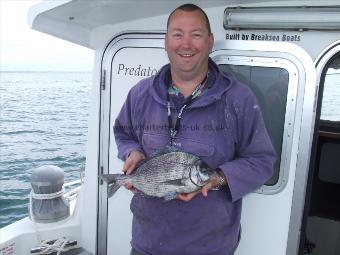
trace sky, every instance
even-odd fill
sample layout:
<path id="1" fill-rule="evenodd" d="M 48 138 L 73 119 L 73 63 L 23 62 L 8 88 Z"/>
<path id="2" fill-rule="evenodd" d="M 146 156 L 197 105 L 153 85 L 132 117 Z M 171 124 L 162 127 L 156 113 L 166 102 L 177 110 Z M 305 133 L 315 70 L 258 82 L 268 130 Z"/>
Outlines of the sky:
<path id="1" fill-rule="evenodd" d="M 94 51 L 89 49 L 31 29 L 30 28 L 27 21 L 27 15 L 29 7 L 40 2 L 35 0 L 0 0 L 0 71 L 92 71 Z M 47 0 L 50 1 L 58 1 L 56 0 Z"/>

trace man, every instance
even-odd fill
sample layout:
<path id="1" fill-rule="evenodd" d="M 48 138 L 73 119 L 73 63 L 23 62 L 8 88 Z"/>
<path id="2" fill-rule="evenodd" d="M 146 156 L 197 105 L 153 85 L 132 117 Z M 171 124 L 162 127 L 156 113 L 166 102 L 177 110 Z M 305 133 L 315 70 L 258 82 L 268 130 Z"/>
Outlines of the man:
<path id="1" fill-rule="evenodd" d="M 169 145 L 178 147 L 182 150 L 197 155 L 211 168 L 219 170 L 219 174 L 200 190 L 194 193 L 178 195 L 177 199 L 166 202 L 157 198 L 149 198 L 136 194 L 131 201 L 131 209 L 133 213 L 132 240 L 132 254 L 169 255 L 229 255 L 234 253 L 240 237 L 240 218 L 242 197 L 260 187 L 272 174 L 275 154 L 265 128 L 261 113 L 255 97 L 248 88 L 229 75 L 222 73 L 214 62 L 209 57 L 214 41 L 208 18 L 202 9 L 192 4 L 186 4 L 175 9 L 170 15 L 168 19 L 165 47 L 170 63 L 162 68 L 156 76 L 141 81 L 130 91 L 127 99 L 115 122 L 115 126 L 130 127 L 126 129 L 114 129 L 118 150 L 118 157 L 126 161 L 122 170 L 130 175 L 141 160 L 152 153 Z M 137 127 L 169 127 L 165 128 L 135 128 Z M 126 187 L 133 190 L 131 184 Z"/>

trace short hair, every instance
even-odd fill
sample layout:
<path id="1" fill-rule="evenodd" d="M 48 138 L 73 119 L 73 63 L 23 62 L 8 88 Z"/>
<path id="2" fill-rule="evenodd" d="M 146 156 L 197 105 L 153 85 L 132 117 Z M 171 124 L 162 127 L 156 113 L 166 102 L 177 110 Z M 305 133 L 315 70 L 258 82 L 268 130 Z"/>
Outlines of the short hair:
<path id="1" fill-rule="evenodd" d="M 211 34 L 211 29 L 209 19 L 207 15 L 203 10 L 203 9 L 198 6 L 194 4 L 183 4 L 172 11 L 169 16 L 167 22 L 167 31 L 169 26 L 170 20 L 173 15 L 177 10 L 181 10 L 186 12 L 199 11 L 202 13 L 205 19 L 206 24 L 208 31 L 209 34 Z"/>

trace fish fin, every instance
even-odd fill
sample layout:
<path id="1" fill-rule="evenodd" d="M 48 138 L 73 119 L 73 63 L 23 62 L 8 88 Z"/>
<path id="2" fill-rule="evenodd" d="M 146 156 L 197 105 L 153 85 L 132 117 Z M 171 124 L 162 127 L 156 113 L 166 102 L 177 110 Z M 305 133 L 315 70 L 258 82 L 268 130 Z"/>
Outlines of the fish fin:
<path id="1" fill-rule="evenodd" d="M 177 193 L 175 192 L 170 192 L 166 194 L 165 193 L 164 199 L 165 201 L 169 201 L 175 199 L 177 197 Z"/>
<path id="2" fill-rule="evenodd" d="M 122 175 L 120 174 L 101 174 L 100 177 L 102 180 L 108 184 L 110 184 L 114 182 L 115 182 L 119 175 L 120 176 Z"/>
<path id="3" fill-rule="evenodd" d="M 183 151 L 178 147 L 172 145 L 172 146 L 167 145 L 169 146 L 166 146 L 165 151 L 168 152 L 178 152 Z"/>
<path id="4" fill-rule="evenodd" d="M 99 176 L 101 177 L 100 178 L 108 184 L 107 194 L 108 198 L 112 197 L 119 188 L 120 188 L 121 184 L 121 183 L 117 181 L 118 177 L 123 176 L 120 174 L 103 174 Z"/>
<path id="5" fill-rule="evenodd" d="M 115 193 L 121 186 L 118 182 L 115 182 L 115 183 L 108 185 L 108 189 L 107 194 L 108 198 L 112 197 Z"/>
<path id="6" fill-rule="evenodd" d="M 173 146 L 169 146 L 169 145 L 167 146 L 163 149 L 162 150 L 158 150 L 150 154 L 149 158 L 151 158 L 159 156 L 167 153 L 174 152 L 179 152 L 181 151 L 180 148 Z"/>
<path id="7" fill-rule="evenodd" d="M 158 150 L 153 152 L 147 157 L 149 158 L 153 158 L 164 154 L 164 151 L 162 150 Z"/>

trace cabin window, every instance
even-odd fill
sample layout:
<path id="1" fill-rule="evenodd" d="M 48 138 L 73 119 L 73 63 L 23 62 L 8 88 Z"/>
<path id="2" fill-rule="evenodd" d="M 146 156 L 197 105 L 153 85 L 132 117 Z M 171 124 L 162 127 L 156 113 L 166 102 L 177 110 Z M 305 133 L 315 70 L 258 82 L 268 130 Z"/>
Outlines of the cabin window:
<path id="1" fill-rule="evenodd" d="M 276 149 L 277 155 L 281 155 L 282 150 L 284 126 L 285 120 L 287 97 L 288 90 L 289 74 L 286 69 L 275 67 L 252 66 L 248 66 L 225 64 L 221 64 L 220 68 L 225 71 L 233 74 L 237 79 L 250 87 L 256 96 L 261 107 L 266 126 L 274 147 Z M 279 157 L 274 167 L 274 173 L 271 179 L 267 181 L 266 185 L 273 185 L 277 183 L 279 178 L 280 166 L 281 159 Z"/>

